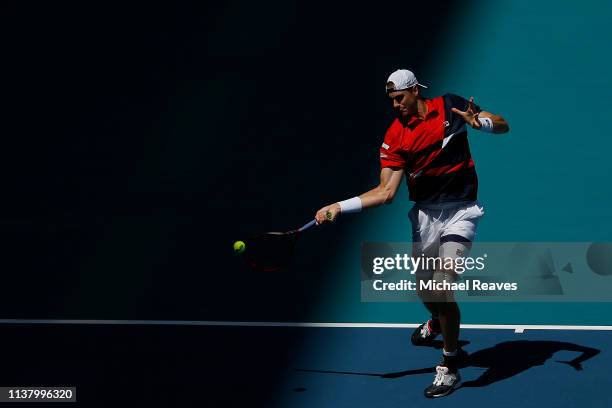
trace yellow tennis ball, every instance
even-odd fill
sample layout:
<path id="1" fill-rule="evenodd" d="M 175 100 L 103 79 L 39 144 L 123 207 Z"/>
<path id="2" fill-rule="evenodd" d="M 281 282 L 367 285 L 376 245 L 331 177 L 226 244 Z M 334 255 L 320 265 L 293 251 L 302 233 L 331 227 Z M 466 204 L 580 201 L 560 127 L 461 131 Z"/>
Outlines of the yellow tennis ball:
<path id="1" fill-rule="evenodd" d="M 236 254 L 240 254 L 244 252 L 246 248 L 246 244 L 242 241 L 237 241 L 233 243 L 233 248 Z"/>

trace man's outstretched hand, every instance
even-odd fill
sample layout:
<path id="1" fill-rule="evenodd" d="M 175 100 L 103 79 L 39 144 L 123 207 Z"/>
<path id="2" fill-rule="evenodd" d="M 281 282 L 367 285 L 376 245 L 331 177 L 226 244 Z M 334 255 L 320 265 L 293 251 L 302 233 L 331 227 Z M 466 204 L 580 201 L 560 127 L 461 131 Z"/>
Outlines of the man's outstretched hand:
<path id="1" fill-rule="evenodd" d="M 341 211 L 340 205 L 337 203 L 335 203 L 324 207 L 317 211 L 315 218 L 318 226 L 327 222 L 333 222 L 339 215 Z"/>
<path id="2" fill-rule="evenodd" d="M 474 103 L 474 98 L 471 96 L 468 102 L 468 106 L 466 111 L 462 111 L 456 108 L 452 108 L 451 111 L 461 116 L 468 125 L 475 129 L 481 129 L 481 124 L 478 119 L 479 111 L 476 110 Z"/>
<path id="3" fill-rule="evenodd" d="M 573 368 L 577 371 L 581 371 L 583 368 L 581 364 L 573 361 L 562 361 L 556 360 L 557 362 L 562 363 L 568 365 Z"/>

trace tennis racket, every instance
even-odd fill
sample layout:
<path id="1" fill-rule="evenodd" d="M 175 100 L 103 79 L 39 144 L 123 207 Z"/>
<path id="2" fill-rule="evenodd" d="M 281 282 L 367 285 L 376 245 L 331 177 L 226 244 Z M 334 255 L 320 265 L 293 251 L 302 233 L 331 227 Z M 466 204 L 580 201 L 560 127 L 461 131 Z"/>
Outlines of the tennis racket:
<path id="1" fill-rule="evenodd" d="M 316 225 L 316 220 L 312 220 L 301 227 L 297 229 L 286 232 L 268 232 L 255 235 L 245 241 L 246 246 L 243 255 L 248 265 L 253 269 L 259 272 L 276 272 L 285 269 L 288 265 L 292 257 L 297 240 L 301 233 Z M 331 219 L 331 212 L 326 214 L 328 219 Z"/>

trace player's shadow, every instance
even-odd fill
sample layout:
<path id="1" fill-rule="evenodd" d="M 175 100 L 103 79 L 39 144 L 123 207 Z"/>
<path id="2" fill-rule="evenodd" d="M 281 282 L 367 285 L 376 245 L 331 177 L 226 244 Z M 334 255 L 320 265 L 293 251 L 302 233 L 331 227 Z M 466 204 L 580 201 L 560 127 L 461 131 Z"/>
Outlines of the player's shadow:
<path id="1" fill-rule="evenodd" d="M 520 340 L 500 343 L 492 347 L 480 350 L 470 354 L 461 349 L 459 368 L 473 367 L 484 368 L 485 372 L 475 380 L 463 382 L 462 387 L 480 387 L 489 385 L 509 378 L 536 366 L 540 366 L 553 357 L 554 353 L 561 351 L 572 351 L 582 353 L 571 361 L 563 361 L 555 360 L 555 362 L 566 364 L 578 371 L 582 370 L 581 363 L 597 355 L 600 350 L 571 343 L 554 341 L 536 341 Z M 422 368 L 381 374 L 371 373 L 349 372 L 314 370 L 298 370 L 301 371 L 373 376 L 384 378 L 397 378 L 412 375 L 436 372 L 434 367 Z M 436 341 L 431 345 L 435 348 L 442 349 L 442 341 Z M 467 345 L 468 341 L 460 341 L 460 347 Z"/>
<path id="2" fill-rule="evenodd" d="M 477 387 L 486 386 L 509 378 L 536 366 L 541 366 L 557 352 L 568 351 L 582 353 L 571 361 L 554 360 L 555 362 L 565 364 L 579 371 L 583 369 L 581 363 L 597 355 L 601 350 L 566 342 L 525 340 L 502 342 L 492 347 L 480 350 L 468 355 L 461 363 L 459 367 L 476 367 L 483 368 L 487 370 L 475 380 L 463 382 L 463 387 Z"/>

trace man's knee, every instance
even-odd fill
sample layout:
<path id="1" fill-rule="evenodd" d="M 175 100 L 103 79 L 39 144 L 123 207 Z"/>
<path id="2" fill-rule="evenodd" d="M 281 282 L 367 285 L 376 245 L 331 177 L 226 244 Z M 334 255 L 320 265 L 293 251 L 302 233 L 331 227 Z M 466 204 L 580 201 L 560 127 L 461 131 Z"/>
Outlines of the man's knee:
<path id="1" fill-rule="evenodd" d="M 435 271 L 434 272 L 429 280 L 425 281 L 419 282 L 419 287 L 417 289 L 417 294 L 423 302 L 439 303 L 450 302 L 455 302 L 454 293 L 450 286 L 457 279 L 456 275 L 452 269 L 443 268 Z"/>
<path id="2" fill-rule="evenodd" d="M 423 290 L 417 292 L 420 299 L 425 303 L 433 303 L 435 304 L 440 303 L 451 302 L 455 302 L 453 290 Z"/>

